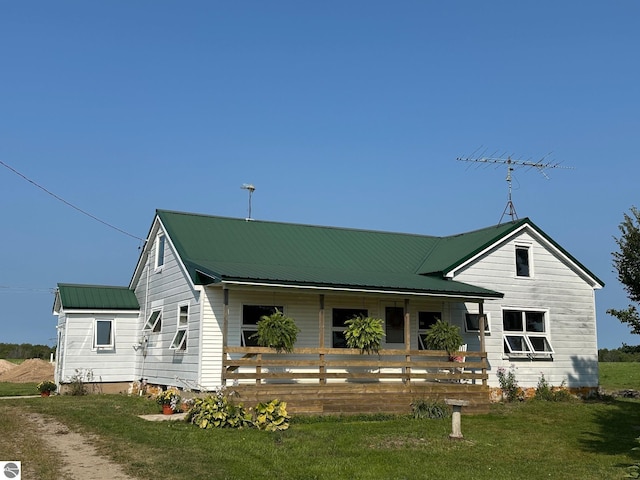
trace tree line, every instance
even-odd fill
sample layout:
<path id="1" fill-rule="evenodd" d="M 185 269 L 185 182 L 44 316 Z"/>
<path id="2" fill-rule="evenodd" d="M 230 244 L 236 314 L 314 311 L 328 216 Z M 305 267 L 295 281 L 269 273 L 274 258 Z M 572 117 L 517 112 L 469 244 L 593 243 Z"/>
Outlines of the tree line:
<path id="1" fill-rule="evenodd" d="M 633 346 L 623 343 L 622 346 L 616 349 L 598 349 L 598 360 L 601 362 L 640 362 L 640 345 L 636 346 Z"/>
<path id="2" fill-rule="evenodd" d="M 20 344 L 0 343 L 0 358 L 5 359 L 25 359 L 38 358 L 46 360 L 50 359 L 51 354 L 55 352 L 55 347 L 51 347 L 46 345 L 35 345 L 27 343 Z"/>

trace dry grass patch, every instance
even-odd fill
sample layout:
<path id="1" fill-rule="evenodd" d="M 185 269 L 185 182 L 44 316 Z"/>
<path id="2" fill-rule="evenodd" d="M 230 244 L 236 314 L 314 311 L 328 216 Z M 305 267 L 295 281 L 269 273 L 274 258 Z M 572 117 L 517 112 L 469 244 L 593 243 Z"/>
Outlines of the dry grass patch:
<path id="1" fill-rule="evenodd" d="M 14 460 L 22 462 L 23 478 L 65 478 L 62 474 L 62 463 L 59 457 L 48 449 L 38 430 L 33 427 L 26 411 L 18 407 L 0 404 L 0 450 L 3 460 L 8 461 Z"/>

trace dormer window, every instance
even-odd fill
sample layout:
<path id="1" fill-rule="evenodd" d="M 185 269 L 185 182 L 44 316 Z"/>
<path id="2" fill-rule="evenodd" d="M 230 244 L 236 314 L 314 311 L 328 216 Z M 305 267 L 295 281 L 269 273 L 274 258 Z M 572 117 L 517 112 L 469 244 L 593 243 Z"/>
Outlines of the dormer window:
<path id="1" fill-rule="evenodd" d="M 529 248 L 525 246 L 516 246 L 515 252 L 516 270 L 516 276 L 521 277 L 530 277 L 530 255 Z"/>
<path id="2" fill-rule="evenodd" d="M 164 264 L 165 247 L 166 239 L 164 235 L 158 235 L 156 245 L 155 268 L 157 269 L 161 268 Z"/>

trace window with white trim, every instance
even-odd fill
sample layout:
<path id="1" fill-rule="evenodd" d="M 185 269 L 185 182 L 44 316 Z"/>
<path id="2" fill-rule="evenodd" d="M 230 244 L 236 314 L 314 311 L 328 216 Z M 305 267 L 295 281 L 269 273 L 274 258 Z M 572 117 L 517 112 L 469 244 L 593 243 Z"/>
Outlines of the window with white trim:
<path id="1" fill-rule="evenodd" d="M 479 325 L 479 313 L 471 313 L 467 312 L 465 315 L 465 332 L 480 332 Z M 486 334 L 490 333 L 490 327 L 489 314 L 485 312 L 485 324 L 484 329 Z"/>
<path id="2" fill-rule="evenodd" d="M 114 349 L 114 337 L 113 320 L 101 319 L 96 319 L 94 323 L 94 334 L 93 349 Z"/>
<path id="3" fill-rule="evenodd" d="M 344 333 L 347 321 L 360 316 L 368 317 L 368 309 L 352 308 L 332 308 L 332 348 L 347 348 L 346 339 Z"/>
<path id="4" fill-rule="evenodd" d="M 148 331 L 153 333 L 157 333 L 161 331 L 162 323 L 162 309 L 156 309 L 151 312 L 143 329 L 143 330 Z"/>
<path id="5" fill-rule="evenodd" d="M 503 310 L 503 336 L 504 352 L 509 355 L 520 356 L 549 358 L 554 353 L 548 337 L 548 331 L 546 323 L 546 312 L 537 310 Z"/>
<path id="6" fill-rule="evenodd" d="M 516 246 L 515 251 L 516 273 L 516 277 L 531 277 L 530 258 L 530 251 L 529 247 L 525 246 Z"/>
<path id="7" fill-rule="evenodd" d="M 425 335 L 430 327 L 438 320 L 442 318 L 441 312 L 432 312 L 422 311 L 418 313 L 418 350 L 427 350 L 426 345 L 425 339 Z"/>
<path id="8" fill-rule="evenodd" d="M 164 264 L 165 256 L 166 236 L 161 234 L 157 237 L 156 244 L 155 267 L 156 269 L 160 269 Z"/>
<path id="9" fill-rule="evenodd" d="M 253 336 L 257 333 L 257 324 L 263 316 L 267 316 L 271 315 L 277 311 L 283 312 L 283 306 L 257 305 L 243 305 L 242 323 L 241 330 L 241 346 L 245 347 L 254 346 L 258 346 L 257 338 Z"/>
<path id="10" fill-rule="evenodd" d="M 186 351 L 187 333 L 189 314 L 189 304 L 180 305 L 178 309 L 178 315 L 177 330 L 171 342 L 170 349 L 173 349 L 182 351 Z"/>

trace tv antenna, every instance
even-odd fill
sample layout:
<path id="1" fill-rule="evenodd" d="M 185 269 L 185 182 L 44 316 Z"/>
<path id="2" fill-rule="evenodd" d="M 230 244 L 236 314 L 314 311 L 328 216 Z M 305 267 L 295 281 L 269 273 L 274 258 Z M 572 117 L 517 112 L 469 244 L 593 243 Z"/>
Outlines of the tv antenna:
<path id="1" fill-rule="evenodd" d="M 240 189 L 248 190 L 249 194 L 248 199 L 248 217 L 244 220 L 249 221 L 253 220 L 252 215 L 251 217 L 252 211 L 252 195 L 255 190 L 255 186 L 252 184 L 243 184 Z"/>
<path id="2" fill-rule="evenodd" d="M 558 163 L 551 162 L 546 160 L 551 154 L 551 152 L 537 161 L 528 160 L 512 159 L 510 155 L 506 157 L 508 158 L 491 156 L 469 157 L 458 157 L 457 160 L 472 163 L 489 165 L 491 164 L 499 166 L 502 165 L 507 165 L 507 174 L 506 179 L 508 186 L 508 200 L 499 222 L 501 224 L 505 215 L 509 215 L 512 221 L 518 218 L 512 199 L 512 172 L 517 168 L 522 168 L 535 169 L 547 179 L 550 179 L 544 170 L 551 169 L 559 168 L 570 169 L 574 167 L 566 167 Z"/>

